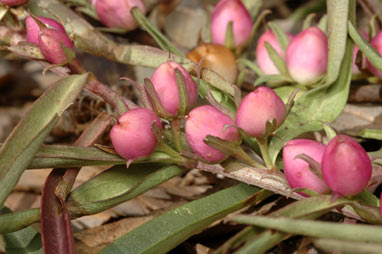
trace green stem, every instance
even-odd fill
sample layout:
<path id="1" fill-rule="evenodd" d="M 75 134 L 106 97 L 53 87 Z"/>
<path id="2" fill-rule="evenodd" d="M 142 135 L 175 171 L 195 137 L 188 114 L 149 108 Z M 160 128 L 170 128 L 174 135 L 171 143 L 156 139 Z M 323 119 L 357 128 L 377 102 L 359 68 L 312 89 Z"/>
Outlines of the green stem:
<path id="1" fill-rule="evenodd" d="M 268 142 L 267 137 L 263 138 L 257 138 L 259 147 L 261 152 L 261 154 L 266 166 L 268 169 L 272 169 L 273 166 L 272 163 L 269 152 L 268 146 Z"/>
<path id="2" fill-rule="evenodd" d="M 179 152 L 183 151 L 182 150 L 181 132 L 180 131 L 181 120 L 177 118 L 178 119 L 171 120 L 170 122 L 172 135 L 176 150 Z"/>

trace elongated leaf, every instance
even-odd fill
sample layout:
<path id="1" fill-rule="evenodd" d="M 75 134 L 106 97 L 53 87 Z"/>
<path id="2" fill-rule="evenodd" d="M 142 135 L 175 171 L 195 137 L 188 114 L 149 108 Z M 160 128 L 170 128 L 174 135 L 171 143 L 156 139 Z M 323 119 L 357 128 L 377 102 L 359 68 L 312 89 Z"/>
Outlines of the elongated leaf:
<path id="1" fill-rule="evenodd" d="M 240 184 L 233 187 L 223 190 L 199 200 L 194 201 L 170 211 L 149 221 L 125 235 L 101 251 L 100 253 L 106 254 L 111 253 L 115 254 L 120 253 L 130 253 L 134 254 L 149 253 L 165 253 L 173 248 L 185 240 L 192 235 L 198 232 L 213 222 L 224 217 L 228 214 L 245 206 L 250 203 L 260 201 L 270 195 L 266 191 L 264 196 L 259 188 L 243 184 Z"/>
<path id="2" fill-rule="evenodd" d="M 24 170 L 32 160 L 43 140 L 53 127 L 67 107 L 69 107 L 80 93 L 87 80 L 88 74 L 70 76 L 59 81 L 44 92 L 42 96 L 34 103 L 31 109 L 27 114 L 17 125 L 5 141 L 0 150 L 0 186 L 2 186 L 2 190 L 0 193 L 0 207 L 2 206 L 6 198 L 13 188 Z"/>
<path id="3" fill-rule="evenodd" d="M 350 201 L 343 199 L 339 199 L 333 202 L 331 201 L 331 197 L 328 195 L 322 195 L 320 196 L 312 197 L 301 200 L 293 203 L 270 214 L 269 216 L 276 217 L 281 216 L 293 218 L 297 218 L 313 219 L 317 218 L 322 215 L 339 206 L 343 206 L 350 203 Z M 275 231 L 268 229 L 252 237 L 254 239 L 247 242 L 237 253 L 243 254 L 244 253 L 249 253 L 253 254 L 264 253 L 279 243 L 289 235 L 279 231 Z"/>
<path id="4" fill-rule="evenodd" d="M 316 221 L 285 218 L 281 217 L 275 218 L 260 216 L 246 216 L 243 215 L 233 218 L 233 221 L 246 224 L 279 230 L 284 232 L 315 237 L 354 241 L 363 242 L 382 243 L 382 227 L 378 227 L 373 225 L 347 224 L 328 222 L 322 222 Z"/>
<path id="5" fill-rule="evenodd" d="M 158 29 L 153 26 L 137 6 L 136 8 L 132 8 L 131 13 L 137 23 L 152 36 L 161 48 L 166 51 L 169 51 L 179 56 L 183 56 L 184 57 L 185 55 L 173 45 L 171 43 Z"/>
<path id="6" fill-rule="evenodd" d="M 6 213 L 0 213 L 0 234 L 8 233 L 17 231 L 22 229 L 36 222 L 40 219 L 40 209 L 36 208 L 32 208 L 34 209 L 22 210 L 24 211 L 11 212 L 10 210 Z"/>
<path id="7" fill-rule="evenodd" d="M 289 73 L 285 62 L 273 47 L 267 42 L 264 43 L 264 44 L 269 55 L 272 61 L 277 68 L 281 75 L 288 77 L 289 75 Z"/>
<path id="8" fill-rule="evenodd" d="M 42 192 L 41 205 L 41 224 L 44 253 L 71 254 L 75 253 L 74 246 L 74 239 L 72 233 L 69 214 L 65 205 L 65 202 L 62 198 L 55 195 L 55 190 L 66 170 L 64 169 L 53 169 L 47 178 Z"/>
<path id="9" fill-rule="evenodd" d="M 68 199 L 67 204 L 69 212 L 74 216 L 92 214 L 108 209 L 134 197 L 184 172 L 185 170 L 177 166 L 167 166 L 160 169 L 158 165 L 132 165 L 128 168 L 125 166 L 116 166 L 104 172 L 81 185 L 72 191 Z"/>
<path id="10" fill-rule="evenodd" d="M 349 22 L 348 24 L 349 34 L 352 39 L 357 45 L 361 51 L 372 64 L 373 65 L 378 69 L 382 69 L 382 56 L 378 53 L 374 47 L 370 45 L 366 39 L 359 33 L 353 24 Z"/>
<path id="11" fill-rule="evenodd" d="M 382 130 L 376 129 L 363 129 L 357 133 L 357 137 L 358 136 L 365 138 L 380 140 L 382 140 Z"/>
<path id="12" fill-rule="evenodd" d="M 269 22 L 268 24 L 272 31 L 275 35 L 280 45 L 284 52 L 285 52 L 289 43 L 289 39 L 287 35 L 279 26 L 272 22 Z"/>
<path id="13" fill-rule="evenodd" d="M 382 244 L 363 243 L 352 241 L 345 241 L 329 239 L 317 239 L 313 241 L 315 246 L 324 251 L 330 253 L 353 254 L 355 253 L 360 254 L 381 254 Z"/>
<path id="14" fill-rule="evenodd" d="M 254 84 L 255 87 L 260 85 L 263 83 L 267 83 L 272 87 L 274 87 L 285 83 L 291 80 L 282 75 L 276 74 L 271 74 L 269 75 L 263 75 L 256 79 L 255 83 Z"/>
<path id="15" fill-rule="evenodd" d="M 29 226 L 16 232 L 2 234 L 1 237 L 7 254 L 38 254 L 43 253 L 41 242 L 41 236 L 33 227 Z M 0 217 L 5 216 L 12 211 L 7 208 L 3 208 L 0 212 Z M 6 224 L 11 224 L 13 221 L 7 221 Z"/>
<path id="16" fill-rule="evenodd" d="M 253 62 L 247 59 L 243 58 L 239 58 L 238 60 L 237 58 L 237 63 L 240 64 L 242 64 L 248 68 L 252 70 L 259 76 L 260 76 L 264 75 L 263 71 Z"/>
<path id="17" fill-rule="evenodd" d="M 349 10 L 350 0 L 341 0 L 335 1 L 327 0 L 327 11 L 328 33 L 328 46 L 329 50 L 328 57 L 327 76 L 326 81 L 327 84 L 331 84 L 336 81 L 340 72 L 341 68 L 341 64 L 345 54 L 347 35 L 347 27 L 349 14 Z"/>

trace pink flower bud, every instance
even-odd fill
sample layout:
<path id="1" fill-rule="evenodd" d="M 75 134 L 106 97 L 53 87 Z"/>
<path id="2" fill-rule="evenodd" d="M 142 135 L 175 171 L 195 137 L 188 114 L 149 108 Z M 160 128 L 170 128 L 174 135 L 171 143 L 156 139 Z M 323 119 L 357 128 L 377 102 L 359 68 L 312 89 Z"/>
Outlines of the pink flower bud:
<path id="1" fill-rule="evenodd" d="M 289 73 L 294 80 L 301 84 L 306 85 L 316 83 L 327 70 L 328 54 L 328 48 L 326 35 L 317 27 L 310 27 L 300 33 L 289 42 L 286 53 L 286 61 Z"/>
<path id="2" fill-rule="evenodd" d="M 39 38 L 38 40 L 40 30 L 39 26 L 32 16 L 28 16 L 26 19 L 26 23 L 27 41 L 31 43 L 38 44 L 39 44 Z M 55 29 L 64 33 L 66 33 L 64 27 L 59 23 L 53 19 L 42 17 L 36 17 L 37 19 L 47 26 L 47 28 Z"/>
<path id="3" fill-rule="evenodd" d="M 212 39 L 215 44 L 225 44 L 226 32 L 229 22 L 233 21 L 233 35 L 236 48 L 237 47 L 244 45 L 248 40 L 250 36 L 253 23 L 250 14 L 246 8 L 240 0 L 221 0 L 216 6 L 211 14 L 211 31 Z"/>
<path id="4" fill-rule="evenodd" d="M 112 128 L 110 132 L 110 137 L 114 148 L 120 156 L 128 160 L 132 160 L 143 156 L 147 156 L 154 152 L 158 141 L 152 130 L 152 125 L 154 121 L 158 128 L 162 129 L 160 120 L 153 111 L 145 108 L 136 108 L 130 110 L 122 115 L 118 120 L 118 121 Z"/>
<path id="5" fill-rule="evenodd" d="M 9 6 L 16 6 L 24 4 L 29 1 L 27 0 L 0 0 L 0 3 L 2 3 Z"/>
<path id="6" fill-rule="evenodd" d="M 51 63 L 56 64 L 63 64 L 68 61 L 68 57 L 63 50 L 61 44 L 68 48 L 72 48 L 74 47 L 73 43 L 68 36 L 63 32 L 58 30 L 52 29 L 44 28 L 40 30 L 39 39 L 39 43 L 40 49 L 45 58 Z"/>
<path id="7" fill-rule="evenodd" d="M 354 140 L 348 136 L 342 135 L 338 135 L 330 141 L 326 149 L 322 158 L 322 169 L 323 177 L 327 185 L 331 188 L 333 192 L 345 196 L 351 196 L 360 193 L 367 185 L 372 173 L 372 164 L 365 150 Z"/>
<path id="8" fill-rule="evenodd" d="M 321 164 L 322 157 L 326 148 L 325 145 L 315 141 L 306 139 L 298 139 L 294 140 L 291 140 L 284 144 L 283 153 L 284 172 L 288 182 L 291 188 L 303 188 L 310 189 L 322 194 L 329 192 L 330 190 L 324 181 L 324 180 L 315 175 L 310 169 L 308 163 L 301 158 L 294 158 L 300 154 L 306 154 L 318 163 Z M 299 193 L 305 196 L 307 194 Z"/>
<path id="9" fill-rule="evenodd" d="M 234 141 L 239 140 L 239 133 L 237 129 L 233 127 L 224 128 L 228 125 L 234 125 L 233 120 L 229 117 L 210 105 L 204 105 L 194 109 L 190 112 L 185 124 L 185 131 L 188 142 L 195 153 L 204 159 L 210 162 L 218 162 L 226 158 L 228 156 L 218 150 L 207 145 L 203 141 L 207 135 L 215 136 L 225 140 Z"/>
<path id="10" fill-rule="evenodd" d="M 193 80 L 188 72 L 179 64 L 175 62 L 165 62 L 160 65 L 155 71 L 151 79 L 151 80 L 158 95 L 161 103 L 168 113 L 175 115 L 179 107 L 179 89 L 176 80 L 175 69 L 179 69 L 184 76 L 187 89 L 188 93 L 189 104 L 193 105 L 197 97 L 197 91 L 196 86 Z"/>
<path id="11" fill-rule="evenodd" d="M 146 12 L 144 4 L 142 0 L 95 0 L 95 9 L 98 16 L 103 24 L 109 27 L 117 27 L 125 29 L 128 31 L 133 30 L 138 27 L 138 26 L 130 12 L 133 7 L 137 7 L 144 13 Z"/>
<path id="12" fill-rule="evenodd" d="M 371 41 L 370 44 L 377 50 L 380 55 L 382 55 L 382 31 L 379 31 Z M 368 61 L 367 62 L 369 71 L 375 75 L 376 76 L 382 79 L 382 70 L 379 70 L 375 67 Z"/>
<path id="13" fill-rule="evenodd" d="M 265 134 L 266 128 L 266 123 L 272 119 L 276 119 L 276 127 L 278 128 L 283 122 L 286 116 L 286 106 L 278 95 L 271 89 L 267 87 L 259 87 L 254 91 L 253 91 L 243 98 L 241 102 L 237 111 L 236 118 L 236 125 L 240 128 L 244 130 L 247 134 L 253 137 L 258 137 Z"/>
<path id="14" fill-rule="evenodd" d="M 268 75 L 273 74 L 280 74 L 279 70 L 278 70 L 271 59 L 265 46 L 265 42 L 268 42 L 275 50 L 280 56 L 283 60 L 285 57 L 285 53 L 281 47 L 277 39 L 277 38 L 272 31 L 267 29 L 260 37 L 257 43 L 256 52 L 256 59 L 257 63 L 262 71 L 266 74 Z M 287 33 L 287 35 L 291 40 L 293 37 L 291 34 Z"/>

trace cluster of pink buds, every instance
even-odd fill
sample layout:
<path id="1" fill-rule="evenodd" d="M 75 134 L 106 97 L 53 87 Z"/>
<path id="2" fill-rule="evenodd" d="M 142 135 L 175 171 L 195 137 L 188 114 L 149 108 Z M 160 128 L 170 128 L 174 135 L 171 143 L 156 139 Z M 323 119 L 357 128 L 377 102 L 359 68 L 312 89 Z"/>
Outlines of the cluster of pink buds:
<path id="1" fill-rule="evenodd" d="M 130 12 L 132 8 L 137 7 L 144 13 L 147 11 L 142 0 L 95 0 L 93 3 L 97 14 L 103 24 L 109 27 L 116 27 L 125 29 L 127 31 L 133 30 L 138 27 L 138 26 Z"/>
<path id="2" fill-rule="evenodd" d="M 68 37 L 63 26 L 56 21 L 52 19 L 41 17 L 35 17 L 29 16 L 26 20 L 26 24 L 27 38 L 28 42 L 33 43 L 38 45 L 43 55 L 50 63 L 55 64 L 64 64 L 69 61 L 68 56 L 63 47 L 70 49 L 74 47 L 72 40 Z"/>
<path id="3" fill-rule="evenodd" d="M 367 185 L 370 179 L 372 171 L 372 164 L 365 150 L 354 140 L 348 136 L 342 135 L 338 135 L 332 139 L 326 147 L 318 142 L 307 140 L 291 140 L 284 145 L 283 155 L 284 167 L 284 171 L 289 184 L 293 188 L 307 188 L 319 193 L 327 193 L 330 189 L 336 196 L 351 196 L 359 194 Z M 309 159 L 297 157 L 303 155 L 309 157 Z"/>
<path id="4" fill-rule="evenodd" d="M 240 0 L 221 0 L 216 6 L 211 14 L 211 31 L 212 39 L 215 44 L 225 45 L 227 27 L 231 21 L 233 27 L 232 27 L 234 43 L 235 47 L 239 47 L 244 45 L 248 40 L 250 36 L 253 24 L 250 14 L 246 8 Z"/>
<path id="5" fill-rule="evenodd" d="M 28 2 L 28 0 L 0 0 L 0 3 L 4 3 L 3 4 L 13 7 L 11 6 L 16 6 L 24 4 Z"/>

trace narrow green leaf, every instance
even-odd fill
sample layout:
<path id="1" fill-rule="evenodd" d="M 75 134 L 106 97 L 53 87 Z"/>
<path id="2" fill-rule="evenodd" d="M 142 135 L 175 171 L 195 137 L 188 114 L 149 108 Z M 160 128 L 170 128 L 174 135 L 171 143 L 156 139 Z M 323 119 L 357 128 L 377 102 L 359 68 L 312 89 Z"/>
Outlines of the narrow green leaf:
<path id="1" fill-rule="evenodd" d="M 314 240 L 313 241 L 314 245 L 319 249 L 324 251 L 328 253 L 355 254 L 353 253 L 362 254 L 381 254 L 382 244 L 364 243 L 352 241 L 345 241 L 330 239 L 316 239 Z"/>
<path id="2" fill-rule="evenodd" d="M 312 23 L 313 19 L 317 16 L 316 15 L 315 13 L 312 13 L 310 14 L 305 18 L 303 23 L 302 30 L 304 30 L 310 27 L 311 25 L 312 27 Z"/>
<path id="3" fill-rule="evenodd" d="M 142 12 L 138 7 L 136 7 L 131 9 L 131 13 L 137 23 L 151 35 L 162 49 L 166 51 L 169 51 L 174 54 L 184 57 L 185 55 L 173 45 L 171 43 L 158 29 L 153 26 Z"/>
<path id="4" fill-rule="evenodd" d="M 360 34 L 351 22 L 348 23 L 349 34 L 352 39 L 357 45 L 361 51 L 372 64 L 374 66 L 378 69 L 382 69 L 382 56 L 378 53 L 374 47 L 370 45 L 366 39 Z"/>
<path id="5" fill-rule="evenodd" d="M 243 58 L 239 58 L 238 60 L 237 58 L 237 64 L 242 64 L 246 67 L 252 70 L 259 76 L 260 76 L 264 75 L 263 71 L 253 62 L 247 59 Z"/>
<path id="6" fill-rule="evenodd" d="M 246 216 L 242 215 L 234 218 L 232 220 L 240 223 L 263 227 L 266 228 L 270 228 L 289 233 L 314 237 L 327 238 L 341 240 L 345 240 L 363 242 L 382 243 L 382 228 L 374 225 L 348 224 L 337 223 L 295 219 L 285 218 L 281 217 L 275 218 L 260 216 Z"/>
<path id="7" fill-rule="evenodd" d="M 25 168 L 28 166 L 37 152 L 45 137 L 54 126 L 62 114 L 73 102 L 81 92 L 87 80 L 88 74 L 81 75 L 73 75 L 60 80 L 45 91 L 38 100 L 36 100 L 31 109 L 23 119 L 17 124 L 0 149 L 0 165 L 3 165 L 0 169 L 0 184 L 2 187 L 0 194 L 0 208 L 17 182 Z"/>
<path id="8" fill-rule="evenodd" d="M 213 86 L 226 93 L 229 95 L 233 96 L 234 94 L 234 90 L 231 83 L 230 83 L 226 81 L 219 75 L 215 72 L 211 70 L 207 69 L 203 69 L 202 72 L 202 74 L 203 80 L 209 83 Z"/>
<path id="9" fill-rule="evenodd" d="M 225 41 L 225 47 L 229 49 L 234 49 L 235 47 L 235 43 L 233 29 L 233 23 L 234 22 L 230 21 L 227 26 L 226 28 Z"/>
<path id="10" fill-rule="evenodd" d="M 339 199 L 333 202 L 332 203 L 330 195 L 323 195 L 319 196 L 313 197 L 303 199 L 299 201 L 293 203 L 273 212 L 268 216 L 276 217 L 281 216 L 295 218 L 315 219 L 328 212 L 334 208 L 339 206 L 343 206 L 350 203 L 350 201 L 345 199 Z M 246 243 L 237 253 L 240 254 L 248 253 L 253 254 L 257 254 L 264 253 L 279 243 L 287 237 L 289 234 L 278 231 L 268 229 L 259 234 L 255 235 L 252 240 Z"/>
<path id="11" fill-rule="evenodd" d="M 37 222 L 40 218 L 40 209 L 38 208 L 33 208 L 35 209 L 31 209 L 20 211 L 14 212 L 10 212 L 10 210 L 9 209 L 7 213 L 0 213 L 0 234 L 1 234 L 18 231 L 33 223 Z M 5 207 L 4 210 L 6 209 Z"/>
<path id="12" fill-rule="evenodd" d="M 279 71 L 281 75 L 288 77 L 289 75 L 289 73 L 285 62 L 280 56 L 274 48 L 267 42 L 264 43 L 264 44 L 269 55 L 272 61 L 276 67 Z"/>
<path id="13" fill-rule="evenodd" d="M 125 166 L 116 166 L 108 170 L 103 172 L 95 177 L 84 183 L 72 191 L 67 201 L 67 206 L 71 216 L 76 216 L 96 213 L 108 209 L 147 191 L 152 188 L 184 172 L 184 169 L 174 165 L 164 167 L 159 170 L 159 165 L 154 165 L 146 164 L 144 165 L 132 165 L 128 168 Z"/>
<path id="14" fill-rule="evenodd" d="M 289 43 L 289 39 L 286 33 L 277 25 L 273 22 L 269 22 L 268 25 L 271 29 L 272 31 L 275 35 L 280 45 L 284 52 L 285 52 Z"/>
<path id="15" fill-rule="evenodd" d="M 323 15 L 319 21 L 318 25 L 317 25 L 322 31 L 326 33 L 327 29 L 327 15 L 325 15 L 327 14 Z"/>
<path id="16" fill-rule="evenodd" d="M 263 75 L 256 79 L 254 86 L 256 87 L 262 84 L 262 83 L 266 83 L 272 87 L 276 87 L 286 83 L 287 82 L 291 80 L 283 75 L 275 74 L 271 74 L 269 75 Z"/>
<path id="17" fill-rule="evenodd" d="M 40 234 L 31 226 L 20 230 L 16 232 L 3 234 L 1 236 L 5 249 L 7 254 L 38 254 L 43 253 Z M 0 217 L 8 214 L 12 211 L 7 208 L 3 208 L 0 212 Z M 12 221 L 7 221 L 6 224 L 12 223 Z"/>
<path id="18" fill-rule="evenodd" d="M 224 217 L 228 214 L 241 208 L 253 202 L 258 202 L 269 196 L 269 192 L 262 192 L 259 188 L 243 184 L 239 184 L 206 197 L 192 202 L 172 210 L 147 222 L 120 238 L 115 242 L 103 249 L 100 253 L 106 254 L 111 253 L 115 254 L 120 253 L 130 253 L 134 254 L 149 253 L 165 253 L 172 249 L 179 244 L 215 221 Z"/>
<path id="19" fill-rule="evenodd" d="M 374 139 L 378 140 L 382 140 L 382 130 L 376 129 L 363 129 L 357 133 L 357 136 L 359 136 L 363 138 Z"/>
<path id="20" fill-rule="evenodd" d="M 347 26 L 349 14 L 349 10 L 350 0 L 339 0 L 335 1 L 327 0 L 327 11 L 328 33 L 328 46 L 329 50 L 328 57 L 327 76 L 326 83 L 331 84 L 337 80 L 339 73 L 340 75 L 341 64 L 345 54 L 347 35 Z"/>

